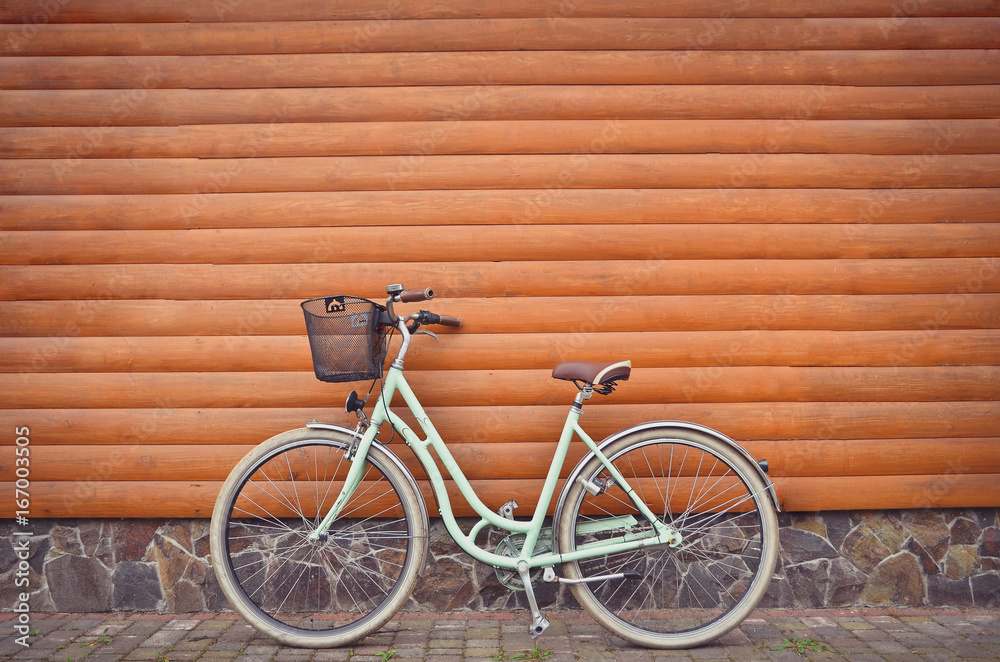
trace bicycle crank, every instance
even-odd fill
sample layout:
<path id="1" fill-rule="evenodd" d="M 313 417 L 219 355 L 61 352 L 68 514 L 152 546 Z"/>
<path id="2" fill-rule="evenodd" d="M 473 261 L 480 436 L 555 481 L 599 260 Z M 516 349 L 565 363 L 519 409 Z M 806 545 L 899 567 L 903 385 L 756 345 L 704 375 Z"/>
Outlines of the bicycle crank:
<path id="1" fill-rule="evenodd" d="M 495 553 L 510 558 L 519 558 L 526 536 L 522 534 L 513 534 L 504 538 L 497 546 Z M 525 591 L 525 585 L 520 575 L 516 570 L 497 567 L 495 570 L 498 581 L 504 586 L 514 591 Z M 551 539 L 540 539 L 535 549 L 536 555 L 551 552 Z M 532 584 L 537 583 L 542 573 L 538 567 L 529 571 L 529 579 Z"/>

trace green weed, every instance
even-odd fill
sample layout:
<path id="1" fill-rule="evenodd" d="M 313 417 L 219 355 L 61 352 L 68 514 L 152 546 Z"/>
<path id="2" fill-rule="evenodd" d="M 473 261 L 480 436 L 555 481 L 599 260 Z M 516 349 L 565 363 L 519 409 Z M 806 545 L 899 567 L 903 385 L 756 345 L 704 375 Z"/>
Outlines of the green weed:
<path id="1" fill-rule="evenodd" d="M 774 651 L 792 649 L 801 656 L 807 651 L 821 652 L 831 650 L 826 646 L 811 638 L 800 638 L 796 636 L 792 639 L 784 638 L 782 644 L 770 649 Z"/>
<path id="2" fill-rule="evenodd" d="M 536 644 L 531 650 L 517 655 L 511 656 L 510 659 L 515 660 L 523 660 L 535 662 L 541 662 L 545 660 L 553 654 L 553 651 L 549 649 L 542 649 Z"/>

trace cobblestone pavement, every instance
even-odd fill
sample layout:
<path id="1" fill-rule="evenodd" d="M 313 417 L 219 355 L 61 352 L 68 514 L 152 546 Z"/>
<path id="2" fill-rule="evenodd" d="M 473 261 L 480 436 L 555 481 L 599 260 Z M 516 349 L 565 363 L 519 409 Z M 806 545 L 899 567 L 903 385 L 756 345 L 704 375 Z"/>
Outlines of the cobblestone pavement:
<path id="1" fill-rule="evenodd" d="M 851 662 L 944 662 L 950 660 L 1000 660 L 1000 610 L 899 609 L 830 611 L 774 610 L 755 612 L 738 628 L 708 647 L 679 651 L 655 651 L 636 648 L 606 632 L 583 612 L 550 613 L 551 628 L 535 642 L 527 635 L 528 613 L 406 613 L 396 617 L 379 633 L 350 648 L 315 650 L 288 648 L 261 636 L 233 614 L 156 615 L 142 614 L 31 614 L 29 647 L 18 644 L 18 614 L 0 614 L 0 660 L 50 660 L 54 662 L 188 662 L 226 662 L 241 661 L 312 662 L 414 660 L 433 662 L 511 660 L 604 660 L 643 661 L 718 660 L 751 661 L 847 660 Z"/>

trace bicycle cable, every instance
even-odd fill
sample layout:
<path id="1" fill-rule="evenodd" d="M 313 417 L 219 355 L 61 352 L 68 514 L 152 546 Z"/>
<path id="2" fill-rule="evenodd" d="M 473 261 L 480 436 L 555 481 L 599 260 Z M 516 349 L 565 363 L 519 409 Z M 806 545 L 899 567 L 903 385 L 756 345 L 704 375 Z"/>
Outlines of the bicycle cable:
<path id="1" fill-rule="evenodd" d="M 389 412 L 387 403 L 382 395 L 384 394 L 384 367 L 385 355 L 382 359 L 383 365 L 383 370 L 380 371 L 380 375 L 378 380 L 380 387 L 380 399 L 382 402 L 385 413 L 385 418 L 390 424 L 390 439 L 384 443 L 389 444 L 394 440 L 395 434 L 395 429 L 389 417 Z M 386 356 L 388 353 L 388 349 L 397 330 L 395 326 L 393 326 L 386 343 Z M 374 387 L 375 381 L 373 380 L 372 385 L 369 390 L 369 395 Z"/>

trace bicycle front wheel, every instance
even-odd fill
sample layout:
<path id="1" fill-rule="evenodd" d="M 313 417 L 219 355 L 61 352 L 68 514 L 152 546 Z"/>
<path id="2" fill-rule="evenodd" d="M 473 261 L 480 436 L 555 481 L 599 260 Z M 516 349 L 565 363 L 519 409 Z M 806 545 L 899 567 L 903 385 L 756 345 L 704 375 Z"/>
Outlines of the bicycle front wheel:
<path id="1" fill-rule="evenodd" d="M 426 518 L 420 497 L 404 467 L 387 452 L 374 445 L 369 451 L 362 483 L 327 533 L 315 541 L 309 539 L 338 496 L 352 462 L 345 457 L 353 438 L 348 434 L 330 430 L 302 429 L 279 434 L 254 449 L 234 468 L 218 496 L 211 523 L 211 552 L 219 584 L 235 610 L 257 629 L 290 646 L 319 648 L 349 645 L 376 631 L 404 605 L 413 588 L 427 549 Z"/>
<path id="2" fill-rule="evenodd" d="M 732 447 L 706 433 L 685 428 L 664 426 L 627 435 L 602 450 L 636 493 L 666 523 L 678 531 L 682 539 L 674 548 L 664 544 L 562 564 L 564 577 L 575 579 L 628 573 L 625 578 L 570 585 L 575 598 L 601 624 L 628 641 L 651 648 L 686 648 L 706 644 L 734 628 L 753 610 L 767 590 L 776 563 L 778 543 L 777 517 L 765 484 L 749 461 Z M 557 528 L 560 553 L 567 553 L 605 541 L 652 534 L 653 528 L 596 457 L 585 465 L 578 481 L 569 488 Z M 593 496 L 585 487 L 602 493 Z"/>

